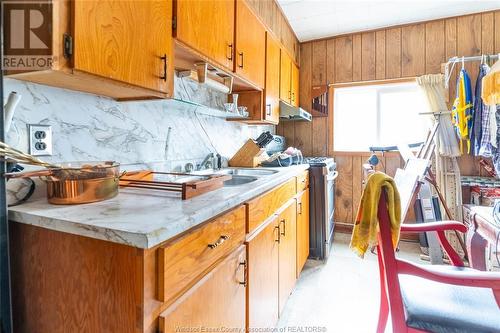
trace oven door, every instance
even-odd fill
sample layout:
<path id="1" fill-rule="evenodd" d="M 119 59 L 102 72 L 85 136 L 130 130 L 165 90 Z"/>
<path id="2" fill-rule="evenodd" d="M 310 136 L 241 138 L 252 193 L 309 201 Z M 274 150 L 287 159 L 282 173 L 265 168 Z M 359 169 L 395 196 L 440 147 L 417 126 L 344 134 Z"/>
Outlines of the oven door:
<path id="1" fill-rule="evenodd" d="M 335 180 L 338 175 L 338 171 L 331 171 L 326 177 L 326 191 L 325 195 L 326 199 L 326 221 L 325 228 L 326 226 L 325 235 L 325 254 L 327 257 L 333 240 L 334 222 L 335 193 Z"/>

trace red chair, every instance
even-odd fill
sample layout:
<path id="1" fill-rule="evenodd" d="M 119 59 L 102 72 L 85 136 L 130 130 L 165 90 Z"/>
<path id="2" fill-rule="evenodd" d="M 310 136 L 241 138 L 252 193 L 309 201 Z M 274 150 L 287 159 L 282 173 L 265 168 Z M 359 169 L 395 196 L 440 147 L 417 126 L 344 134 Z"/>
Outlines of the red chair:
<path id="1" fill-rule="evenodd" d="M 399 333 L 410 332 L 500 332 L 500 273 L 478 271 L 464 267 L 463 263 L 446 239 L 443 231 L 450 230 L 456 230 L 460 232 L 466 232 L 466 226 L 459 222 L 447 221 L 413 225 L 403 224 L 400 232 L 422 232 L 433 231 L 437 232 L 439 239 L 453 266 L 437 265 L 419 265 L 395 257 L 394 249 L 392 244 L 389 218 L 385 191 L 382 191 L 378 206 L 379 229 L 377 250 L 380 276 L 381 298 L 377 332 L 382 333 L 385 329 L 390 312 L 393 332 Z"/>

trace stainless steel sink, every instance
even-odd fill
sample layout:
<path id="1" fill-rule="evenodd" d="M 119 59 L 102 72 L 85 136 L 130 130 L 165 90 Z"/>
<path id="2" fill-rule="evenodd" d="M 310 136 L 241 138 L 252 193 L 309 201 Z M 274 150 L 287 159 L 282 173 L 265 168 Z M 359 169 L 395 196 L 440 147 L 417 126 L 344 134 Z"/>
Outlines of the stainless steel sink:
<path id="1" fill-rule="evenodd" d="M 232 177 L 231 179 L 224 182 L 224 186 L 236 186 L 245 184 L 253 182 L 257 180 L 258 179 L 257 177 L 240 175 L 232 175 Z"/>
<path id="2" fill-rule="evenodd" d="M 197 175 L 218 174 L 231 175 L 232 179 L 224 182 L 224 186 L 237 186 L 242 185 L 253 182 L 257 180 L 261 177 L 269 176 L 275 174 L 280 171 L 270 169 L 256 168 L 226 168 L 216 171 L 211 169 L 207 170 L 201 170 L 192 172 L 193 175 Z"/>
<path id="3" fill-rule="evenodd" d="M 266 169 L 254 168 L 256 169 L 246 168 L 226 168 L 228 169 L 223 169 L 217 172 L 217 173 L 224 174 L 228 174 L 233 176 L 252 176 L 257 177 L 268 176 L 274 174 L 278 172 L 277 170 Z"/>

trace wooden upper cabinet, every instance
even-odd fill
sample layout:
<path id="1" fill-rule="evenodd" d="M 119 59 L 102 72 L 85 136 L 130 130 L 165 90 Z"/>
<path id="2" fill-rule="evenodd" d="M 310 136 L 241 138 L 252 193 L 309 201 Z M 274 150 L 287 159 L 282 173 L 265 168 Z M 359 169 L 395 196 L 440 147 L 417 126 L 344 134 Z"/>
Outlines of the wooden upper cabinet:
<path id="1" fill-rule="evenodd" d="M 291 70 L 292 63 L 291 59 L 287 53 L 281 48 L 280 65 L 280 99 L 288 103 L 291 103 Z"/>
<path id="2" fill-rule="evenodd" d="M 299 105 L 299 69 L 293 62 L 291 65 L 291 104 L 298 107 Z"/>
<path id="3" fill-rule="evenodd" d="M 287 300 L 293 289 L 296 281 L 296 230 L 296 204 L 295 200 L 291 200 L 287 207 L 278 217 L 278 221 L 280 234 L 279 259 L 279 312 L 281 313 L 283 310 Z"/>
<path id="4" fill-rule="evenodd" d="M 248 241 L 247 247 L 249 267 L 248 268 L 248 327 L 253 328 L 274 327 L 278 319 L 278 308 L 279 248 L 279 233 L 278 218 L 274 217 L 255 237 Z"/>
<path id="5" fill-rule="evenodd" d="M 266 30 L 263 25 L 250 9 L 244 0 L 236 0 L 236 35 L 235 72 L 258 87 L 263 88 L 265 83 L 265 64 Z"/>
<path id="6" fill-rule="evenodd" d="M 142 87 L 167 93 L 173 86 L 172 70 L 173 60 L 171 29 L 172 3 L 168 1 L 157 0 L 149 1 L 86 1 L 73 1 L 74 11 L 73 27 L 74 31 L 74 69 Z"/>
<path id="7" fill-rule="evenodd" d="M 52 20 L 43 27 L 43 33 L 50 36 L 52 63 L 47 69 L 35 71 L 13 71 L 8 73 L 10 77 L 22 80 L 110 97 L 120 100 L 162 98 L 173 96 L 173 58 L 172 35 L 172 0 L 131 1 L 111 0 L 104 1 L 90 0 L 80 1 L 60 0 L 51 2 Z M 6 25 L 10 25 L 7 19 Z"/>
<path id="8" fill-rule="evenodd" d="M 245 246 L 241 247 L 221 262 L 187 292 L 177 300 L 160 315 L 159 322 L 160 332 L 165 333 L 177 332 L 183 328 L 187 329 L 199 327 L 214 328 L 231 328 L 245 331 L 246 287 L 247 280 L 246 255 Z"/>
<path id="9" fill-rule="evenodd" d="M 175 0 L 176 11 L 174 16 L 176 27 L 174 30 L 174 35 L 177 39 L 228 69 L 232 72 L 234 54 L 233 50 L 234 38 L 235 0 Z"/>
<path id="10" fill-rule="evenodd" d="M 265 96 L 264 115 L 264 119 L 277 125 L 279 121 L 279 109 L 280 79 L 280 45 L 272 36 L 269 32 L 266 35 L 266 60 L 265 83 Z"/>
<path id="11" fill-rule="evenodd" d="M 284 49 L 281 49 L 281 58 L 280 81 L 280 99 L 294 106 L 299 106 L 299 69 L 297 65 L 292 61 L 292 59 Z"/>
<path id="12" fill-rule="evenodd" d="M 297 201 L 297 237 L 297 257 L 296 263 L 297 269 L 296 275 L 299 276 L 306 262 L 309 255 L 309 232 L 310 234 L 309 225 L 309 189 L 307 189 L 298 196 Z"/>

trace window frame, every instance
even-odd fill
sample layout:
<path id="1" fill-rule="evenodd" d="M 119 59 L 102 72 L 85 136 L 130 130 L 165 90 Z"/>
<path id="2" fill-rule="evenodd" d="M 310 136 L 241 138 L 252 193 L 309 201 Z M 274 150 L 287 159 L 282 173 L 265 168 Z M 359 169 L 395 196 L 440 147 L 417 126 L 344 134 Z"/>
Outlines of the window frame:
<path id="1" fill-rule="evenodd" d="M 408 77 L 406 78 L 388 79 L 380 80 L 376 80 L 357 82 L 353 82 L 337 83 L 329 84 L 329 89 L 328 93 L 329 95 L 330 111 L 328 115 L 328 151 L 330 156 L 364 156 L 372 154 L 370 151 L 334 151 L 334 115 L 335 111 L 334 104 L 334 96 L 336 88 L 359 87 L 369 85 L 378 85 L 402 83 L 409 83 L 416 82 L 416 77 Z M 399 152 L 387 152 L 383 155 L 388 156 L 399 156 Z"/>

